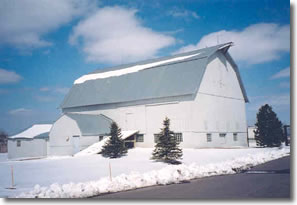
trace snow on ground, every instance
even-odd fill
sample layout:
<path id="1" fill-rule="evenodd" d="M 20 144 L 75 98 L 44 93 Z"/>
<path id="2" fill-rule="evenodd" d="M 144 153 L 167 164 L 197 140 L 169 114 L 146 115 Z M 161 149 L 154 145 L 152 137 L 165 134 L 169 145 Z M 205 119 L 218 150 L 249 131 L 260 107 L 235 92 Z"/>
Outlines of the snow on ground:
<path id="1" fill-rule="evenodd" d="M 8 153 L 0 153 L 0 162 L 4 162 L 8 160 Z"/>
<path id="2" fill-rule="evenodd" d="M 234 174 L 236 169 L 247 168 L 261 163 L 288 155 L 291 150 L 287 147 L 282 149 L 276 148 L 253 148 L 231 149 L 183 149 L 184 156 L 181 165 L 168 165 L 163 163 L 150 160 L 152 149 L 144 148 L 137 148 L 129 150 L 128 155 L 119 159 L 108 159 L 104 158 L 100 155 L 96 155 L 76 157 L 52 157 L 45 159 L 21 161 L 4 161 L 0 162 L 0 197 L 52 197 L 56 198 L 61 197 L 85 197 L 104 193 L 131 189 L 160 184 L 177 183 L 181 181 L 202 177 L 223 174 Z M 5 189 L 11 186 L 11 174 L 10 176 L 11 164 L 14 168 L 15 190 Z M 110 181 L 109 174 L 109 163 L 111 164 L 112 176 L 112 181 Z"/>

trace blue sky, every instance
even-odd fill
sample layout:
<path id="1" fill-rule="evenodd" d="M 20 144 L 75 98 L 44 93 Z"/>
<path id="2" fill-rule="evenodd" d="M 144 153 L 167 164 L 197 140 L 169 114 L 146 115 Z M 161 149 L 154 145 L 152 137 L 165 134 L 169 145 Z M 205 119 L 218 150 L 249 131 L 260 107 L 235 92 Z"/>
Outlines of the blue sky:
<path id="1" fill-rule="evenodd" d="M 290 124 L 290 2 L 285 0 L 263 1 L 242 0 L 238 1 L 225 0 L 203 1 L 180 1 L 176 0 L 160 1 L 142 1 L 46 0 L 37 1 L 29 0 L 20 1 L 10 0 L 2 0 L 0 5 L 0 129 L 11 134 L 17 132 L 34 123 L 51 122 L 55 121 L 60 114 L 59 106 L 74 80 L 87 73 L 97 69 L 140 60 L 163 56 L 231 41 L 236 44 L 229 50 L 238 65 L 250 102 L 246 107 L 248 122 L 249 126 L 255 123 L 258 107 L 266 103 L 271 104 L 283 123 Z"/>

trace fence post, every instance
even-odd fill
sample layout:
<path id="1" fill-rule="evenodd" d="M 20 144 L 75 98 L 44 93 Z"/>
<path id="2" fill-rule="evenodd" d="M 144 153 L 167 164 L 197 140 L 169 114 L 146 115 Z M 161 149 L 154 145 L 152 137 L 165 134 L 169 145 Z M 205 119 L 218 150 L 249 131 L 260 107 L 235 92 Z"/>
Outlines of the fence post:
<path id="1" fill-rule="evenodd" d="M 109 161 L 109 173 L 110 181 L 112 181 L 112 174 L 111 165 Z"/>
<path id="2" fill-rule="evenodd" d="M 11 165 L 11 181 L 12 183 L 11 188 L 14 188 L 14 178 L 13 165 Z"/>

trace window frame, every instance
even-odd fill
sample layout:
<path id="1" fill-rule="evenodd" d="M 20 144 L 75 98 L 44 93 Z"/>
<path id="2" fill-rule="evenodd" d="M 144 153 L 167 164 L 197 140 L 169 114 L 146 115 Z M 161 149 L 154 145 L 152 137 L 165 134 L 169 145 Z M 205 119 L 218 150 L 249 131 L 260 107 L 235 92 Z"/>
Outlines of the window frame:
<path id="1" fill-rule="evenodd" d="M 238 133 L 233 133 L 233 141 L 238 141 Z"/>
<path id="2" fill-rule="evenodd" d="M 210 133 L 206 133 L 206 138 L 207 142 L 212 142 L 212 134 Z"/>
<path id="3" fill-rule="evenodd" d="M 180 132 L 176 132 L 178 133 L 174 133 L 174 137 L 176 141 L 176 142 L 181 143 L 179 142 L 183 142 L 183 134 Z"/>
<path id="4" fill-rule="evenodd" d="M 21 140 L 17 140 L 17 147 L 21 147 Z"/>
<path id="5" fill-rule="evenodd" d="M 158 143 L 159 141 L 159 137 L 162 135 L 160 134 L 154 134 L 154 143 Z"/>
<path id="6" fill-rule="evenodd" d="M 144 142 L 144 134 L 136 134 L 136 137 L 135 142 Z"/>
<path id="7" fill-rule="evenodd" d="M 175 133 L 173 133 L 173 136 L 176 141 L 176 142 L 181 143 L 179 142 L 183 142 L 183 133 L 179 132 Z M 162 135 L 160 134 L 154 134 L 154 143 L 158 143 L 159 142 L 158 138 Z"/>

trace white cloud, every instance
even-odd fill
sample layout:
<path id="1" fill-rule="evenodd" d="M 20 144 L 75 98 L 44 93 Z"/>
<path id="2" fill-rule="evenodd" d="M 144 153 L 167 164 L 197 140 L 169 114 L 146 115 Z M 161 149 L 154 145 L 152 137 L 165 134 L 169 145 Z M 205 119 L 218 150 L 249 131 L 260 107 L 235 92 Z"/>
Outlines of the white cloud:
<path id="1" fill-rule="evenodd" d="M 13 71 L 10 71 L 3 69 L 0 68 L 0 84 L 16 83 L 19 82 L 22 78 L 22 77 Z"/>
<path id="2" fill-rule="evenodd" d="M 69 41 L 73 46 L 82 43 L 84 54 L 85 52 L 88 61 L 110 63 L 114 64 L 123 63 L 154 57 L 160 49 L 175 44 L 175 39 L 171 36 L 159 33 L 149 28 L 145 27 L 141 24 L 141 20 L 136 17 L 137 10 L 132 9 L 128 9 L 120 7 L 105 7 L 100 9 L 95 13 L 84 20 L 80 21 L 74 29 Z"/>
<path id="3" fill-rule="evenodd" d="M 164 31 L 161 33 L 168 35 L 174 35 L 185 31 L 184 30 L 183 28 L 180 29 L 172 30 L 168 31 Z M 178 39 L 177 39 L 176 41 L 182 41 Z"/>
<path id="4" fill-rule="evenodd" d="M 64 94 L 63 95 L 68 93 L 69 92 L 69 88 L 65 87 L 57 87 L 56 89 L 55 87 L 55 92 L 60 94 Z"/>
<path id="5" fill-rule="evenodd" d="M 283 26 L 271 23 L 261 23 L 252 25 L 240 31 L 236 30 L 227 31 L 223 30 L 217 32 L 211 33 L 202 37 L 198 43 L 194 45 L 193 44 L 185 46 L 178 50 L 177 53 L 184 52 L 197 49 L 215 45 L 219 43 L 234 42 L 236 45 L 230 48 L 230 52 L 235 59 L 235 60 L 244 62 L 248 64 L 254 64 L 267 62 L 279 59 L 281 53 L 290 51 L 290 25 L 283 25 Z"/>
<path id="6" fill-rule="evenodd" d="M 44 92 L 51 92 L 61 94 L 67 94 L 69 90 L 69 88 L 65 87 L 41 87 L 39 90 L 39 91 Z"/>
<path id="7" fill-rule="evenodd" d="M 9 93 L 9 90 L 0 88 L 0 95 L 3 94 L 5 94 Z"/>
<path id="8" fill-rule="evenodd" d="M 93 5 L 92 1 L 76 0 L 23 0 L 19 1 L 17 0 L 2 0 L 0 3 L 0 44 L 6 44 L 23 49 L 43 47 L 52 45 L 51 42 L 43 38 L 45 34 L 58 28 L 62 25 L 68 23 L 74 18 L 81 15 L 90 9 Z"/>
<path id="9" fill-rule="evenodd" d="M 275 74 L 271 77 L 271 79 L 275 79 L 284 78 L 290 77 L 290 67 L 288 67 L 284 69 Z"/>
<path id="10" fill-rule="evenodd" d="M 285 109 L 290 107 L 290 94 L 288 93 L 284 94 L 267 96 L 257 96 L 248 98 L 250 99 L 249 111 L 250 110 L 257 110 L 263 105 L 268 104 L 275 108 L 279 110 Z"/>
<path id="11" fill-rule="evenodd" d="M 19 109 L 10 110 L 8 113 L 8 114 L 13 115 L 20 115 L 29 114 L 33 111 L 32 110 L 24 108 L 17 108 Z"/>
<path id="12" fill-rule="evenodd" d="M 176 7 L 174 8 L 173 9 L 168 11 L 168 15 L 178 18 L 190 18 L 190 17 L 195 19 L 199 19 L 201 17 L 195 12 L 190 10 L 182 9 Z"/>
<path id="13" fill-rule="evenodd" d="M 282 88 L 290 88 L 290 82 L 282 82 L 278 85 Z"/>
<path id="14" fill-rule="evenodd" d="M 51 89 L 48 87 L 43 87 L 39 89 L 41 92 L 47 92 Z"/>
<path id="15" fill-rule="evenodd" d="M 36 99 L 40 102 L 52 102 L 56 100 L 57 99 L 51 96 L 35 96 Z"/>

